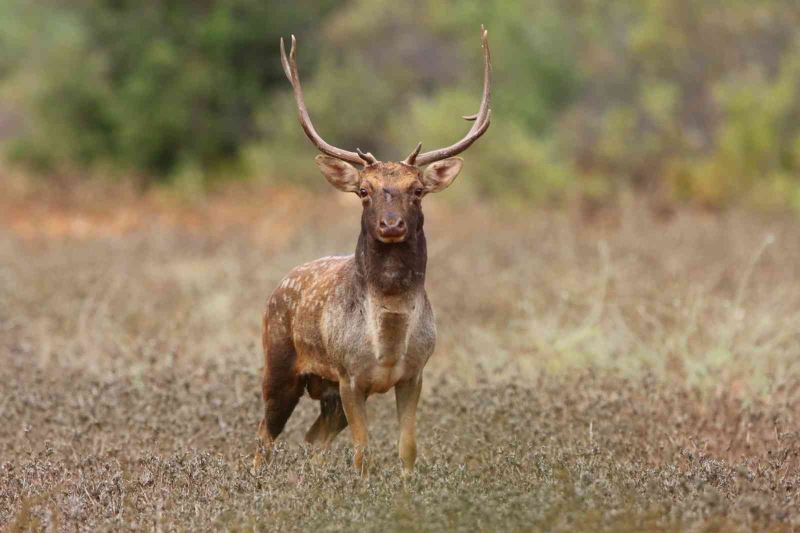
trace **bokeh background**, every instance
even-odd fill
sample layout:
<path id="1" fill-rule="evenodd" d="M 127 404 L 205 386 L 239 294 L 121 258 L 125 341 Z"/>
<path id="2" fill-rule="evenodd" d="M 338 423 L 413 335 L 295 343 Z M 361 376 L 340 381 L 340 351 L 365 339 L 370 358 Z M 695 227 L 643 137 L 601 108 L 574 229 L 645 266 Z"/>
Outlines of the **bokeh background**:
<path id="1" fill-rule="evenodd" d="M 369 149 L 385 161 L 403 158 L 420 140 L 429 148 L 454 142 L 466 129 L 459 117 L 475 110 L 480 96 L 481 66 L 478 27 L 487 25 L 494 57 L 493 131 L 473 148 L 458 195 L 491 196 L 512 202 L 561 203 L 577 196 L 592 202 L 614 202 L 623 190 L 653 195 L 659 202 L 681 202 L 714 207 L 742 204 L 761 209 L 800 209 L 800 9 L 794 0 L 729 1 L 653 0 L 481 1 L 445 2 L 232 0 L 228 2 L 37 1 L 5 0 L 0 7 L 0 130 L 7 159 L 40 176 L 73 175 L 202 189 L 227 180 L 259 180 L 318 188 L 325 185 L 309 168 L 310 147 L 297 126 L 291 95 L 278 61 L 278 38 L 295 33 L 299 40 L 299 64 L 313 120 L 326 138 L 341 147 Z"/>
<path id="2" fill-rule="evenodd" d="M 68 0 L 0 0 L 0 530 L 491 531 L 797 531 L 800 527 L 800 6 L 797 0 L 488 0 L 476 1 Z M 481 89 L 480 24 L 488 27 L 494 67 L 492 128 L 464 154 L 464 172 L 447 191 L 424 199 L 429 253 L 426 287 L 438 319 L 438 346 L 426 369 L 418 423 L 417 473 L 400 478 L 393 393 L 369 398 L 370 479 L 354 474 L 348 430 L 324 453 L 302 442 L 319 406 L 304 398 L 278 443 L 273 462 L 258 471 L 251 468 L 260 416 L 261 322 L 266 298 L 291 268 L 321 256 L 353 252 L 359 226 L 360 200 L 330 188 L 313 163 L 315 151 L 298 126 L 295 105 L 279 61 L 279 38 L 297 35 L 300 72 L 313 121 L 325 139 L 345 149 L 363 148 L 384 160 L 403 159 L 420 140 L 428 150 L 459 140 L 470 126 L 459 117 L 477 110 Z"/>

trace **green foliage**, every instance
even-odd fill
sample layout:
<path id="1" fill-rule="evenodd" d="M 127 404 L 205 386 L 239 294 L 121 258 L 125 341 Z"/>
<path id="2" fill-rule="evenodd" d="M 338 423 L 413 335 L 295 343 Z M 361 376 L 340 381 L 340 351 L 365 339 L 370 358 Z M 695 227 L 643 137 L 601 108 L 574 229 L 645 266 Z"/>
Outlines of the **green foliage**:
<path id="1" fill-rule="evenodd" d="M 599 35 L 624 34 L 622 43 L 593 41 L 601 50 L 592 55 L 604 59 L 588 66 L 587 75 L 598 82 L 594 102 L 581 101 L 578 127 L 590 132 L 580 140 L 580 151 L 590 162 L 584 173 L 603 176 L 606 180 L 656 191 L 674 197 L 716 207 L 742 201 L 764 207 L 797 207 L 800 193 L 799 169 L 791 149 L 800 132 L 798 113 L 798 63 L 800 56 L 798 25 L 800 14 L 792 2 L 781 0 L 757 3 L 712 1 L 700 3 L 686 0 L 650 0 L 642 3 L 616 2 L 609 5 L 607 16 L 599 19 L 597 12 L 586 11 L 590 21 L 598 20 Z"/>
<path id="2" fill-rule="evenodd" d="M 748 195 L 755 204 L 768 208 L 788 205 L 800 209 L 800 160 L 797 148 L 800 144 L 798 92 L 800 85 L 800 53 L 788 54 L 774 78 L 770 80 L 756 70 L 733 76 L 715 86 L 714 100 L 725 119 L 717 128 L 717 139 L 713 150 L 675 165 L 671 178 L 679 195 L 713 205 L 724 205 Z"/>
<path id="3" fill-rule="evenodd" d="M 189 0 L 152 3 L 95 0 L 77 3 L 40 7 L 40 12 L 20 2 L 16 8 L 17 22 L 33 19 L 28 31 L 35 34 L 41 20 L 61 31 L 41 50 L 31 43 L 27 56 L 43 55 L 32 68 L 23 58 L 18 66 L 21 71 L 35 69 L 40 81 L 27 100 L 31 112 L 27 130 L 15 146 L 16 154 L 47 169 L 69 166 L 88 167 L 94 165 L 121 166 L 123 170 L 163 179 L 192 166 L 200 166 L 212 174 L 216 166 L 236 161 L 243 143 L 254 136 L 254 112 L 268 99 L 270 89 L 284 77 L 276 60 L 278 38 L 283 27 L 290 26 L 309 36 L 312 51 L 314 23 L 328 10 L 330 2 L 302 2 L 291 5 L 280 1 L 240 0 L 221 2 L 194 2 Z M 14 24 L 7 20 L 3 34 Z"/>
<path id="4" fill-rule="evenodd" d="M 426 149 L 455 142 L 469 126 L 457 117 L 475 111 L 480 96 L 481 66 L 478 27 L 488 26 L 494 65 L 493 123 L 489 133 L 470 150 L 461 193 L 555 202 L 575 192 L 603 199 L 630 188 L 714 207 L 741 202 L 768 208 L 800 207 L 800 43 L 800 14 L 793 0 L 744 1 L 640 0 L 485 0 L 400 2 L 364 0 L 289 3 L 255 0 L 145 3 L 92 0 L 62 4 L 9 0 L 0 7 L 0 94 L 21 117 L 22 128 L 9 144 L 13 155 L 44 172 L 71 170 L 169 180 L 200 186 L 229 175 L 260 176 L 324 188 L 311 162 L 314 151 L 298 127 L 294 102 L 278 63 L 278 37 L 298 33 L 298 55 L 308 106 L 318 130 L 332 143 L 350 149 L 361 147 L 384 159 L 402 158 L 421 140 Z"/>

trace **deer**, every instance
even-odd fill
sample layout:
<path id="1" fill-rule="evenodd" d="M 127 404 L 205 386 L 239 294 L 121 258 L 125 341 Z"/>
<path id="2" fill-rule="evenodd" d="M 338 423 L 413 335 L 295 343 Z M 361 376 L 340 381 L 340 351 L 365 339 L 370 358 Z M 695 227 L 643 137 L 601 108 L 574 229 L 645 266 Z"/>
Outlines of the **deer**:
<path id="1" fill-rule="evenodd" d="M 462 117 L 474 124 L 462 139 L 447 147 L 421 153 L 422 142 L 403 161 L 383 162 L 358 148 L 353 152 L 330 145 L 318 134 L 307 111 L 296 62 L 296 40 L 293 34 L 288 59 L 282 37 L 280 41 L 281 65 L 292 87 L 301 128 L 321 153 L 314 160 L 327 182 L 340 191 L 357 194 L 362 204 L 360 231 L 354 254 L 321 258 L 299 266 L 290 271 L 267 300 L 262 337 L 264 360 L 261 385 L 264 413 L 258 427 L 254 466 L 256 471 L 270 459 L 275 442 L 304 393 L 319 402 L 320 413 L 305 435 L 306 442 L 327 450 L 334 438 L 349 425 L 354 449 L 353 466 L 362 476 L 366 476 L 368 438 L 366 400 L 370 395 L 385 393 L 394 387 L 399 428 L 398 449 L 404 475 L 413 471 L 417 455 L 416 436 L 416 414 L 421 392 L 423 371 L 435 348 L 436 332 L 434 314 L 425 289 L 427 254 L 421 202 L 426 195 L 442 191 L 450 186 L 461 170 L 463 161 L 459 156 L 487 131 L 490 124 L 491 62 L 487 31 L 482 25 L 483 93 L 477 114 Z"/>

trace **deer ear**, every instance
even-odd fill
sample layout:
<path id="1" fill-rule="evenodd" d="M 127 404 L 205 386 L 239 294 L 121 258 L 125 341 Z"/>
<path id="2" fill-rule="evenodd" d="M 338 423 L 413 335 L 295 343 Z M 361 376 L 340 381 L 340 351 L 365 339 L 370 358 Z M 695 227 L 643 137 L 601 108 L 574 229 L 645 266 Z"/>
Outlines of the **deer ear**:
<path id="1" fill-rule="evenodd" d="M 357 169 L 349 163 L 333 157 L 320 154 L 315 157 L 315 161 L 318 167 L 327 180 L 335 187 L 340 190 L 346 192 L 357 192 L 360 182 L 360 177 Z"/>
<path id="2" fill-rule="evenodd" d="M 422 178 L 423 185 L 425 186 L 426 192 L 438 192 L 443 190 L 451 184 L 460 172 L 463 164 L 463 159 L 459 157 L 450 158 L 435 162 L 428 166 L 424 171 Z"/>

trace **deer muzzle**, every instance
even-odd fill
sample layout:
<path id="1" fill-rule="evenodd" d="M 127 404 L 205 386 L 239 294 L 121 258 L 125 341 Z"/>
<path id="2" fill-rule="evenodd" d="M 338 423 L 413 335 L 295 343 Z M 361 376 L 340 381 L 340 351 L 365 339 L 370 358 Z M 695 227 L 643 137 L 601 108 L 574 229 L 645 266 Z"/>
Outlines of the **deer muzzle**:
<path id="1" fill-rule="evenodd" d="M 380 218 L 378 226 L 378 237 L 382 242 L 391 243 L 401 242 L 405 240 L 407 233 L 407 227 L 402 217 L 397 214 L 391 213 Z"/>

